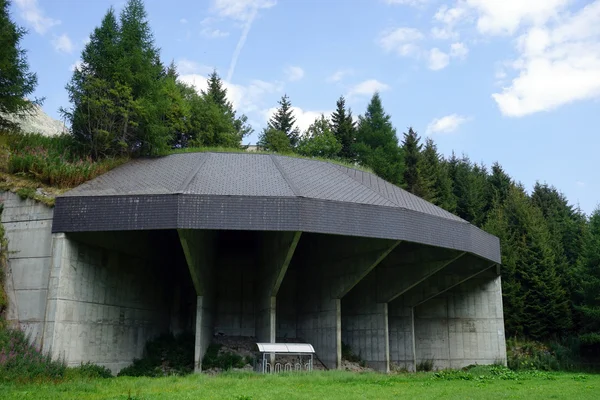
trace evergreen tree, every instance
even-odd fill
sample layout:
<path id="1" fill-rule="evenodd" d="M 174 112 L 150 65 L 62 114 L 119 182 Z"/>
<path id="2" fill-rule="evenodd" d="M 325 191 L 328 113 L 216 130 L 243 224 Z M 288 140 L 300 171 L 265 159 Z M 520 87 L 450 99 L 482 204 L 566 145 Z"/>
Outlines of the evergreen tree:
<path id="1" fill-rule="evenodd" d="M 402 183 L 403 164 L 403 159 L 401 150 L 398 146 L 398 141 L 395 128 L 392 126 L 389 115 L 385 113 L 379 94 L 375 92 L 367 108 L 365 115 L 359 117 L 356 142 L 353 146 L 357 159 L 360 163 L 373 169 L 376 174 L 382 178 L 394 184 L 398 184 Z"/>
<path id="2" fill-rule="evenodd" d="M 336 137 L 331 130 L 331 124 L 322 113 L 308 128 L 303 138 L 301 138 L 297 147 L 297 152 L 302 155 L 313 157 L 332 158 L 336 157 L 342 149 L 342 145 L 337 141 Z"/>
<path id="3" fill-rule="evenodd" d="M 20 47 L 20 42 L 27 31 L 19 27 L 11 20 L 9 12 L 10 0 L 0 0 L 0 41 L 2 50 L 0 54 L 0 129 L 14 129 L 18 127 L 2 115 L 12 114 L 20 116 L 32 109 L 33 105 L 42 103 L 40 99 L 30 101 L 25 98 L 32 94 L 37 84 L 37 78 L 35 73 L 30 72 L 25 50 Z"/>
<path id="4" fill-rule="evenodd" d="M 422 171 L 423 167 L 422 150 L 422 145 L 420 142 L 420 138 L 416 132 L 410 127 L 408 133 L 404 133 L 402 147 L 404 158 L 403 187 L 408 191 L 426 200 L 433 202 L 435 195 L 432 187 L 435 176 L 425 176 Z"/>
<path id="5" fill-rule="evenodd" d="M 600 206 L 592 214 L 589 220 L 589 229 L 585 237 L 584 245 L 582 250 L 582 266 L 579 278 L 581 285 L 580 293 L 583 299 L 577 307 L 577 311 L 581 314 L 582 333 L 580 338 L 585 356 L 600 356 Z"/>
<path id="6" fill-rule="evenodd" d="M 468 157 L 465 156 L 461 159 L 457 159 L 454 153 L 448 162 L 449 172 L 452 179 L 454 195 L 457 202 L 456 212 L 458 216 L 480 227 L 486 219 L 484 211 L 486 207 L 486 197 L 488 192 L 487 185 L 487 173 L 485 167 L 471 163 Z"/>
<path id="7" fill-rule="evenodd" d="M 555 254 L 552 248 L 551 235 L 540 210 L 531 201 L 521 187 L 511 186 L 506 201 L 502 204 L 498 204 L 491 212 L 485 227 L 487 231 L 499 237 L 502 244 L 503 293 L 506 329 L 509 334 L 514 335 L 522 334 L 535 339 L 543 339 L 566 334 L 572 323 L 568 294 L 562 286 L 560 278 L 557 273 Z"/>
<path id="8" fill-rule="evenodd" d="M 299 140 L 299 129 L 295 126 L 296 120 L 293 114 L 292 106 L 286 93 L 278 102 L 279 107 L 274 115 L 270 119 L 268 123 L 268 130 L 273 130 L 283 132 L 288 138 L 291 146 L 295 147 Z"/>
<path id="9" fill-rule="evenodd" d="M 225 88 L 221 79 L 215 70 L 209 75 L 207 81 L 207 89 L 202 91 L 202 95 L 210 99 L 216 104 L 224 109 L 232 109 L 232 105 L 227 98 L 227 89 Z"/>
<path id="10" fill-rule="evenodd" d="M 227 98 L 227 90 L 215 69 L 209 76 L 207 80 L 207 89 L 202 91 L 202 94 L 205 99 L 212 102 L 219 107 L 222 112 L 222 117 L 229 120 L 233 127 L 233 132 L 238 136 L 238 143 L 233 147 L 239 147 L 243 138 L 253 132 L 253 130 L 247 121 L 247 118 L 244 114 L 237 118 L 233 105 Z M 224 134 L 229 134 L 228 132 L 224 132 Z"/>
<path id="11" fill-rule="evenodd" d="M 336 110 L 332 113 L 331 120 L 331 129 L 335 137 L 342 147 L 339 153 L 339 156 L 348 160 L 355 160 L 355 154 L 352 147 L 356 137 L 356 125 L 353 119 L 351 109 L 346 110 L 345 99 L 342 95 L 336 102 Z"/>
<path id="12" fill-rule="evenodd" d="M 432 139 L 428 138 L 421 154 L 421 164 L 420 171 L 422 178 L 426 183 L 426 185 L 429 189 L 426 200 L 430 201 L 448 211 L 454 212 L 456 208 L 456 200 L 453 195 L 452 182 L 448 174 L 448 169 L 446 164 L 441 156 L 438 152 L 437 147 Z"/>

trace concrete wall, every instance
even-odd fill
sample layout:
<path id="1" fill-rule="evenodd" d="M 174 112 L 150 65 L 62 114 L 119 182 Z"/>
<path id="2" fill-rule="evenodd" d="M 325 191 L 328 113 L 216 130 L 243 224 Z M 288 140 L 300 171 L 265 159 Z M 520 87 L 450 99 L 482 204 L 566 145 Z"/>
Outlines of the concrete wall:
<path id="1" fill-rule="evenodd" d="M 43 345 L 44 350 L 50 350 L 54 356 L 61 356 L 71 365 L 77 365 L 82 362 L 91 361 L 108 367 L 115 372 L 130 364 L 133 358 L 141 357 L 146 341 L 168 331 L 170 323 L 168 297 L 165 292 L 167 286 L 161 265 L 151 259 L 132 256 L 119 251 L 90 245 L 76 241 L 74 235 L 54 234 L 52 268 L 50 274 Z"/>
<path id="2" fill-rule="evenodd" d="M 51 233 L 53 210 L 46 206 L 30 199 L 23 200 L 18 196 L 10 192 L 2 192 L 0 196 L 0 200 L 3 204 L 2 220 L 5 230 L 5 236 L 8 241 L 8 262 L 6 274 L 6 288 L 9 304 L 6 317 L 11 326 L 19 327 L 31 336 L 35 343 L 39 346 L 42 340 L 49 280 L 52 248 Z"/>
<path id="3" fill-rule="evenodd" d="M 414 325 L 417 363 L 426 360 L 433 360 L 435 368 L 460 368 L 472 364 L 506 363 L 506 351 L 500 277 L 495 274 L 495 268 L 475 277 L 451 290 L 416 307 Z"/>
<path id="4" fill-rule="evenodd" d="M 221 254 L 217 262 L 217 301 L 214 330 L 215 334 L 223 334 L 229 336 L 245 336 L 252 337 L 256 336 L 255 323 L 255 296 L 254 292 L 256 272 L 253 260 L 238 252 L 231 252 L 227 254 Z"/>
<path id="5" fill-rule="evenodd" d="M 414 361 L 415 357 L 414 338 L 412 308 L 404 305 L 403 297 L 388 304 L 388 314 L 390 362 L 390 368 L 394 370 L 398 369 L 402 370 L 415 371 Z"/>

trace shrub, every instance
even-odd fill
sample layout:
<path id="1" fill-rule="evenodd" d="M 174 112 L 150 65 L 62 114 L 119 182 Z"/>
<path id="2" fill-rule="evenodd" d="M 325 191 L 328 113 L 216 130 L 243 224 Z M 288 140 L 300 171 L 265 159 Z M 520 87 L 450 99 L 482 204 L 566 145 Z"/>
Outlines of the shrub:
<path id="1" fill-rule="evenodd" d="M 107 367 L 94 364 L 90 362 L 85 363 L 77 367 L 68 368 L 66 374 L 67 378 L 75 379 L 79 379 L 84 378 L 89 379 L 112 378 L 113 376 L 111 371 Z"/>
<path id="2" fill-rule="evenodd" d="M 216 368 L 224 370 L 228 370 L 234 368 L 242 368 L 246 365 L 248 360 L 237 354 L 227 351 L 221 351 L 222 345 L 218 344 L 210 344 L 202 361 L 202 365 L 203 369 L 207 369 Z"/>
<path id="3" fill-rule="evenodd" d="M 417 372 L 429 372 L 433 370 L 434 368 L 434 362 L 433 358 L 428 360 L 423 360 L 417 364 L 416 368 Z"/>
<path id="4" fill-rule="evenodd" d="M 507 340 L 507 359 L 508 367 L 514 371 L 527 370 L 554 371 L 572 371 L 578 368 L 579 362 L 577 355 L 578 344 L 571 342 L 572 343 L 565 342 L 561 343 L 557 342 L 552 342 L 548 344 L 533 341 L 513 339 Z"/>
<path id="5" fill-rule="evenodd" d="M 358 363 L 361 367 L 366 367 L 366 362 L 361 358 L 360 354 L 358 355 L 354 353 L 350 345 L 347 344 L 342 342 L 342 359 L 352 362 Z"/>
<path id="6" fill-rule="evenodd" d="M 195 336 L 189 332 L 185 332 L 175 336 L 171 333 L 162 335 L 150 341 L 146 344 L 143 357 L 140 359 L 135 359 L 132 365 L 125 368 L 119 372 L 118 376 L 132 376 L 136 377 L 143 376 L 156 377 L 170 375 L 185 375 L 194 371 L 194 356 Z"/>
<path id="7" fill-rule="evenodd" d="M 0 381 L 13 381 L 22 382 L 52 380 L 61 379 L 65 374 L 67 368 L 65 362 L 52 359 L 50 353 L 45 353 L 31 344 L 29 339 L 21 330 L 0 327 Z"/>

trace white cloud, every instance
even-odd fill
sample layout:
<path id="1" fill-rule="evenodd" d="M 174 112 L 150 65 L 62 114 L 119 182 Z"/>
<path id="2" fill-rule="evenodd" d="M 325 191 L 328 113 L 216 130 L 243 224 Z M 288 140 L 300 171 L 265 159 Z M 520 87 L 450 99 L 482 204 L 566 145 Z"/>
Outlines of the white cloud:
<path id="1" fill-rule="evenodd" d="M 181 20 L 180 18 L 180 23 L 183 24 L 187 24 L 188 22 L 188 20 L 184 18 L 182 18 Z"/>
<path id="2" fill-rule="evenodd" d="M 295 66 L 289 66 L 284 69 L 284 72 L 286 76 L 288 81 L 296 81 L 300 80 L 304 77 L 305 73 L 303 69 L 301 67 Z"/>
<path id="3" fill-rule="evenodd" d="M 215 29 L 208 27 L 204 27 L 200 32 L 202 36 L 209 38 L 221 38 L 229 36 L 229 32 L 223 31 L 219 29 Z"/>
<path id="4" fill-rule="evenodd" d="M 214 69 L 213 67 L 207 66 L 184 58 L 177 61 L 176 66 L 177 64 L 177 70 L 180 75 L 197 74 L 203 75 L 207 75 L 211 73 Z"/>
<path id="5" fill-rule="evenodd" d="M 245 22 L 253 18 L 257 10 L 271 8 L 277 4 L 277 0 L 214 0 L 213 8 L 218 15 L 225 17 L 234 19 Z"/>
<path id="6" fill-rule="evenodd" d="M 453 39 L 457 39 L 459 38 L 459 34 L 449 27 L 433 27 L 431 30 L 431 35 L 434 39 L 447 40 Z"/>
<path id="7" fill-rule="evenodd" d="M 37 33 L 44 34 L 51 28 L 61 23 L 61 21 L 53 19 L 44 15 L 44 12 L 39 7 L 36 0 L 15 0 L 15 5 L 19 8 L 21 17 L 31 25 Z"/>
<path id="8" fill-rule="evenodd" d="M 51 42 L 55 50 L 59 52 L 66 53 L 72 53 L 74 48 L 73 44 L 71 40 L 67 34 L 63 34 L 59 36 L 54 36 L 54 37 Z"/>
<path id="9" fill-rule="evenodd" d="M 69 67 L 69 70 L 72 72 L 76 71 L 74 70 L 79 70 L 83 64 L 83 61 L 79 59 L 73 64 Z"/>
<path id="10" fill-rule="evenodd" d="M 303 110 L 302 108 L 293 106 L 292 108 L 293 114 L 296 119 L 296 125 L 303 134 L 313 122 L 323 114 L 327 117 L 331 114 L 331 111 L 321 111 Z M 265 123 L 276 113 L 278 107 L 273 107 L 264 111 Z"/>
<path id="11" fill-rule="evenodd" d="M 511 67 L 517 73 L 508 86 L 504 87 L 501 92 L 492 95 L 504 116 L 519 117 L 542 111 L 549 111 L 573 102 L 600 97 L 600 11 L 600 0 L 596 0 L 576 12 L 560 15 L 556 21 L 549 22 L 542 26 L 538 25 L 533 26 L 515 41 L 520 56 L 511 62 Z M 553 0 L 549 3 L 556 4 L 559 0 Z"/>
<path id="12" fill-rule="evenodd" d="M 454 114 L 434 119 L 428 126 L 426 130 L 426 134 L 445 133 L 450 133 L 455 131 L 463 124 L 470 119 L 456 114 Z"/>
<path id="13" fill-rule="evenodd" d="M 350 76 L 355 72 L 351 69 L 341 69 L 336 71 L 330 76 L 326 79 L 330 82 L 338 82 L 342 81 L 345 77 Z"/>
<path id="14" fill-rule="evenodd" d="M 522 25 L 526 23 L 531 23 L 535 25 L 542 24 L 553 18 L 557 17 L 559 12 L 565 8 L 572 0 L 504 0 L 500 1 L 478 0 L 467 0 L 466 4 L 478 12 L 477 27 L 480 32 L 486 34 L 512 34 Z"/>
<path id="15" fill-rule="evenodd" d="M 377 43 L 387 52 L 394 52 L 402 56 L 407 56 L 417 54 L 419 49 L 416 43 L 425 37 L 418 29 L 403 27 L 384 31 L 380 36 Z"/>
<path id="16" fill-rule="evenodd" d="M 227 91 L 228 97 L 237 111 L 244 114 L 260 112 L 265 106 L 265 97 L 275 94 L 281 93 L 284 85 L 280 82 L 268 82 L 260 80 L 252 80 L 246 85 L 241 85 L 235 84 L 223 79 L 223 84 Z M 213 69 L 188 60 L 180 60 L 178 63 L 178 69 L 180 72 L 179 80 L 194 87 L 199 92 L 206 89 L 207 85 L 207 76 Z"/>
<path id="17" fill-rule="evenodd" d="M 582 181 L 576 181 L 576 185 L 581 188 L 585 187 L 586 185 L 586 183 Z"/>
<path id="18" fill-rule="evenodd" d="M 465 59 L 468 54 L 469 50 L 464 43 L 460 42 L 455 43 L 451 44 L 450 53 L 451 57 L 456 58 Z"/>
<path id="19" fill-rule="evenodd" d="M 429 53 L 428 58 L 428 68 L 435 71 L 443 69 L 449 64 L 450 57 L 447 53 L 443 52 L 437 48 L 433 48 Z"/>
<path id="20" fill-rule="evenodd" d="M 363 96 L 370 96 L 377 92 L 381 92 L 386 91 L 390 89 L 389 85 L 386 84 L 374 79 L 370 79 L 357 84 L 351 88 L 346 96 L 348 98 Z"/>

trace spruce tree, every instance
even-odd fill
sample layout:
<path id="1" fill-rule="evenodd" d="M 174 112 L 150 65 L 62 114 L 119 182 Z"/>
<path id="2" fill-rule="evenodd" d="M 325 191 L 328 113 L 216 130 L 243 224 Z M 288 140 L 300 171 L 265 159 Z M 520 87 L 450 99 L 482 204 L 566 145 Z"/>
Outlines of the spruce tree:
<path id="1" fill-rule="evenodd" d="M 270 119 L 268 123 L 268 130 L 272 130 L 282 132 L 288 137 L 291 146 L 295 147 L 299 140 L 299 129 L 295 126 L 296 120 L 295 116 L 293 114 L 292 106 L 286 93 L 278 102 L 279 107 L 274 115 Z"/>
<path id="2" fill-rule="evenodd" d="M 24 29 L 18 26 L 11 20 L 9 12 L 10 0 L 0 0 L 0 41 L 1 45 L 0 58 L 0 129 L 16 129 L 17 125 L 11 122 L 2 115 L 10 114 L 21 116 L 32 109 L 33 105 L 41 103 L 41 99 L 28 100 L 25 98 L 33 93 L 37 84 L 37 77 L 35 73 L 30 72 L 25 50 L 20 47 L 20 42 L 26 33 Z"/>
<path id="3" fill-rule="evenodd" d="M 337 140 L 341 145 L 342 147 L 339 153 L 339 157 L 349 160 L 355 160 L 355 154 L 352 147 L 356 137 L 356 124 L 352 117 L 352 113 L 350 109 L 346 109 L 345 99 L 342 95 L 336 102 L 336 109 L 331 116 L 331 129 Z"/>
<path id="4" fill-rule="evenodd" d="M 368 106 L 364 116 L 359 117 L 356 140 L 353 147 L 357 159 L 361 164 L 372 168 L 375 173 L 382 178 L 394 184 L 402 184 L 403 162 L 402 152 L 398 145 L 398 140 L 395 129 L 391 123 L 391 118 L 384 110 L 379 94 L 375 92 Z"/>
<path id="5" fill-rule="evenodd" d="M 435 202 L 435 195 L 433 187 L 435 179 L 435 175 L 426 175 L 423 170 L 424 168 L 424 161 L 422 155 L 422 145 L 420 142 L 420 138 L 416 132 L 410 127 L 408 133 L 404 133 L 402 148 L 404 156 L 404 162 L 403 185 L 406 190 L 430 202 Z"/>
<path id="6" fill-rule="evenodd" d="M 581 262 L 581 268 L 579 278 L 581 285 L 580 294 L 582 299 L 578 303 L 577 310 L 580 315 L 582 332 L 580 338 L 585 356 L 600 356 L 600 207 L 597 207 L 590 217 L 583 248 Z"/>
<path id="7" fill-rule="evenodd" d="M 428 138 L 421 154 L 421 163 L 420 172 L 423 179 L 429 189 L 426 199 L 450 212 L 454 212 L 456 207 L 456 200 L 453 195 L 452 182 L 448 174 L 447 166 L 441 155 L 438 152 L 437 147 L 432 139 Z"/>
<path id="8" fill-rule="evenodd" d="M 206 100 L 214 103 L 222 112 L 222 118 L 229 120 L 233 127 L 233 132 L 238 136 L 238 143 L 233 147 L 240 147 L 242 139 L 254 131 L 247 122 L 247 118 L 244 114 L 237 117 L 233 105 L 227 98 L 227 90 L 216 70 L 214 70 L 209 76 L 207 80 L 207 89 L 202 91 L 202 95 Z M 224 132 L 224 134 L 229 134 L 229 132 Z"/>
<path id="9" fill-rule="evenodd" d="M 499 237 L 501 241 L 502 259 L 503 292 L 506 330 L 509 335 L 523 335 L 540 340 L 567 333 L 572 324 L 571 311 L 569 305 L 569 297 L 558 276 L 555 255 L 552 248 L 551 234 L 539 208 L 533 205 L 522 187 L 512 185 L 509 190 L 507 198 L 503 204 L 499 204 L 492 210 L 484 228 L 489 232 Z"/>

